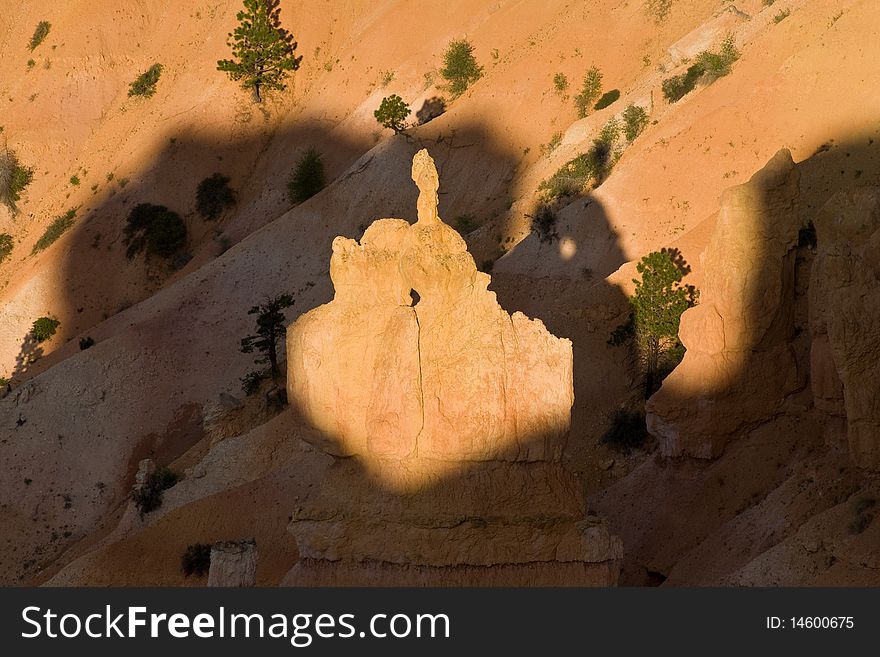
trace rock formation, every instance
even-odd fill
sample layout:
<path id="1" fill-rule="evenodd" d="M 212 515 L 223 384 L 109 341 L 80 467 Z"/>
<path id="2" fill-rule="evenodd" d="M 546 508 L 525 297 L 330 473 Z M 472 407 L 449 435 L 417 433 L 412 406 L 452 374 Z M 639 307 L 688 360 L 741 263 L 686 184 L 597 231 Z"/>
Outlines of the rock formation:
<path id="1" fill-rule="evenodd" d="M 221 542 L 211 546 L 210 559 L 210 565 L 207 586 L 212 587 L 247 587 L 254 586 L 256 582 L 256 569 L 257 557 L 256 542 L 252 539 Z"/>
<path id="2" fill-rule="evenodd" d="M 300 502 L 291 524 L 302 558 L 287 578 L 290 584 L 367 584 L 380 572 L 383 584 L 615 584 L 622 547 L 600 519 L 588 517 L 574 478 L 561 464 L 573 400 L 571 342 L 551 335 L 540 321 L 505 312 L 488 289 L 489 275 L 478 271 L 462 237 L 438 218 L 437 206 L 438 175 L 429 154 L 424 149 L 414 156 L 412 176 L 420 190 L 417 224 L 396 218 L 374 221 L 359 242 L 342 237 L 334 239 L 330 271 L 335 290 L 335 300 L 304 315 L 288 329 L 288 398 L 309 423 L 323 432 L 322 448 L 340 457 L 317 492 Z"/>
<path id="3" fill-rule="evenodd" d="M 713 235 L 701 258 L 704 275 L 699 304 L 682 314 L 679 335 L 687 350 L 685 357 L 647 404 L 648 429 L 658 438 L 664 455 L 687 455 L 706 458 L 718 456 L 729 438 L 743 427 L 769 418 L 779 409 L 788 394 L 806 385 L 806 373 L 798 368 L 791 344 L 795 296 L 794 277 L 797 242 L 801 224 L 797 208 L 799 173 L 788 150 L 781 150 L 746 183 L 725 191 Z"/>
<path id="4" fill-rule="evenodd" d="M 880 340 L 880 189 L 865 188 L 851 192 L 839 192 L 827 202 L 816 217 L 817 255 L 814 262 L 810 289 L 813 340 L 811 378 L 816 406 L 832 416 L 845 416 L 845 433 L 853 461 L 861 467 L 880 471 L 880 362 L 875 355 Z"/>

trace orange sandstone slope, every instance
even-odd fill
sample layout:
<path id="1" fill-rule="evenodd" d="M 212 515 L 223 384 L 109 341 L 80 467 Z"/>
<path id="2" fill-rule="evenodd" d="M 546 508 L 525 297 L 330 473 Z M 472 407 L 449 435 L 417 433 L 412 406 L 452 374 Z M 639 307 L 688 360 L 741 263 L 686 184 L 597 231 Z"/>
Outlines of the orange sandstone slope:
<path id="1" fill-rule="evenodd" d="M 497 258 L 492 278 L 503 307 L 542 318 L 552 332 L 574 340 L 576 397 L 570 452 L 589 493 L 623 477 L 599 503 L 613 513 L 627 506 L 626 483 L 671 476 L 625 461 L 607 469 L 606 448 L 596 446 L 604 414 L 627 396 L 630 379 L 620 355 L 605 344 L 609 329 L 621 320 L 635 258 L 659 246 L 678 245 L 700 279 L 698 255 L 708 239 L 722 189 L 745 180 L 784 145 L 798 161 L 809 159 L 823 143 L 832 146 L 835 166 L 819 167 L 804 195 L 811 210 L 842 185 L 879 183 L 880 167 L 868 141 L 877 139 L 880 90 L 868 80 L 877 63 L 880 11 L 872 1 L 743 1 L 679 0 L 659 25 L 644 15 L 640 3 L 506 2 L 282 2 L 282 21 L 296 36 L 304 62 L 287 89 L 259 107 L 215 69 L 239 4 L 75 2 L 46 8 L 35 2 L 9 3 L 0 20 L 0 136 L 36 174 L 15 217 L 0 207 L 0 232 L 13 234 L 16 249 L 0 266 L 0 375 L 13 377 L 13 392 L 0 401 L 2 517 L 10 547 L 0 561 L 0 578 L 9 583 L 56 574 L 57 581 L 180 582 L 174 558 L 142 564 L 137 555 L 175 535 L 174 546 L 247 532 L 229 521 L 256 499 L 291 504 L 279 467 L 312 478 L 321 470 L 308 450 L 290 447 L 292 461 L 274 461 L 275 447 L 242 447 L 305 431 L 282 419 L 213 446 L 204 419 L 221 392 L 240 395 L 238 380 L 250 367 L 236 346 L 249 329 L 248 308 L 265 295 L 289 290 L 297 298 L 288 320 L 329 299 L 329 244 L 336 234 L 356 237 L 371 220 L 385 216 L 415 217 L 415 194 L 409 182 L 410 155 L 420 146 L 428 147 L 440 168 L 442 217 L 473 216 L 480 227 L 466 237 L 478 263 Z M 651 124 L 626 150 L 603 186 L 559 212 L 559 242 L 542 243 L 527 230 L 539 183 L 588 146 L 603 124 L 632 102 L 649 108 Z M 447 42 L 465 36 L 472 41 L 485 75 L 440 117 L 400 138 L 380 129 L 371 116 L 384 94 L 399 93 L 417 110 L 425 100 L 443 93 L 437 73 Z M 172 267 L 125 258 L 121 235 L 126 214 L 138 202 L 162 203 L 182 214 L 187 224 L 189 256 Z M 141 526 L 125 507 L 137 459 L 148 455 L 189 468 L 219 467 L 213 487 L 180 488 L 181 499 Z M 729 31 L 743 54 L 729 75 L 668 105 L 659 89 L 664 78 L 683 71 L 700 50 L 716 46 Z M 658 560 L 654 552 L 661 528 L 631 536 L 633 567 L 665 574 L 717 525 L 708 506 L 697 510 L 694 539 Z M 291 210 L 284 187 L 297 156 L 310 145 L 322 152 L 331 184 L 318 196 Z M 231 176 L 238 204 L 217 223 L 204 222 L 194 211 L 197 182 L 216 171 Z M 605 89 L 619 88 L 621 100 L 578 121 L 571 99 L 591 64 L 602 69 Z M 62 326 L 36 362 L 22 362 L 22 341 L 36 316 L 58 316 Z M 129 99 L 128 84 L 155 61 L 165 66 L 155 97 Z M 52 220 L 75 207 L 75 225 L 51 247 L 32 256 L 32 247 Z M 673 518 L 673 498 L 657 494 L 641 513 Z M 38 19 L 53 23 L 47 40 L 31 54 L 26 43 Z M 249 475 L 225 476 L 238 460 L 266 453 Z M 279 551 L 267 572 L 281 573 L 296 555 Z M 554 91 L 553 76 L 560 71 L 569 78 L 568 99 Z M 214 522 L 194 532 L 191 518 L 209 508 Z M 286 536 L 281 510 L 265 536 Z M 77 337 L 93 336 L 97 346 L 80 353 Z M 559 131 L 561 144 L 547 155 L 542 147 Z M 771 476 L 756 487 L 766 493 L 780 484 Z"/>

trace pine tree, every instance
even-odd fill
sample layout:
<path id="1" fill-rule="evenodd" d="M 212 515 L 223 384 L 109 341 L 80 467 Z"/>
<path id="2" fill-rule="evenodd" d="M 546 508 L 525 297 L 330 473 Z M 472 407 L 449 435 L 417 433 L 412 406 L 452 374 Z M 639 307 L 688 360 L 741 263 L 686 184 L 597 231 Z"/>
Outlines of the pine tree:
<path id="1" fill-rule="evenodd" d="M 682 348 L 678 338 L 680 319 L 683 312 L 695 304 L 695 289 L 680 284 L 683 277 L 682 264 L 676 261 L 677 252 L 664 249 L 644 256 L 636 266 L 643 279 L 634 279 L 635 291 L 630 300 L 633 310 L 632 319 L 644 362 L 646 378 L 645 384 L 646 394 L 651 394 L 662 377 L 661 358 L 669 352 L 680 352 Z"/>
<path id="2" fill-rule="evenodd" d="M 662 381 L 683 358 L 685 349 L 678 337 L 681 314 L 697 302 L 698 292 L 692 285 L 681 285 L 682 277 L 691 270 L 677 249 L 665 249 L 645 255 L 636 266 L 642 280 L 632 279 L 635 284 L 635 292 L 629 300 L 632 311 L 627 321 L 613 330 L 607 343 L 617 347 L 632 342 L 637 349 L 633 352 L 644 376 L 644 387 L 645 399 L 654 393 Z"/>
<path id="3" fill-rule="evenodd" d="M 269 363 L 272 380 L 277 386 L 278 370 L 277 344 L 285 331 L 284 323 L 285 319 L 284 310 L 294 304 L 294 298 L 289 294 L 282 294 L 268 300 L 262 305 L 252 307 L 247 313 L 258 315 L 256 322 L 257 326 L 256 334 L 245 337 L 241 341 L 241 352 L 250 354 L 256 350 L 262 354 L 253 360 L 257 364 Z"/>
<path id="4" fill-rule="evenodd" d="M 280 90 L 285 89 L 284 80 L 289 72 L 298 69 L 302 58 L 295 55 L 297 45 L 292 35 L 280 25 L 280 0 L 244 0 L 244 9 L 236 15 L 240 24 L 229 36 L 228 44 L 232 49 L 233 59 L 219 60 L 217 66 L 218 70 L 226 72 L 232 80 L 241 81 L 244 88 L 252 90 L 255 102 L 261 102 L 261 89 Z"/>
<path id="5" fill-rule="evenodd" d="M 399 95 L 394 94 L 383 99 L 379 107 L 374 113 L 374 117 L 383 127 L 391 129 L 397 134 L 402 132 L 405 128 L 405 121 L 407 117 L 411 112 L 410 108 L 402 99 Z"/>

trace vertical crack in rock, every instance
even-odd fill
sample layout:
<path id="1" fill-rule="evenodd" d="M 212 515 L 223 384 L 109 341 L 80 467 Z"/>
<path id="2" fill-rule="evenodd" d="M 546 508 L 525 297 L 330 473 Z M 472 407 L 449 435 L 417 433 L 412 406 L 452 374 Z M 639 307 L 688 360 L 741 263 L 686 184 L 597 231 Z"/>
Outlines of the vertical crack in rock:
<path id="1" fill-rule="evenodd" d="M 576 481 L 560 462 L 569 430 L 573 393 L 572 342 L 551 335 L 540 321 L 504 311 L 488 288 L 490 276 L 478 271 L 461 235 L 440 220 L 437 210 L 438 174 L 426 149 L 415 155 L 411 174 L 419 189 L 418 221 L 411 225 L 403 219 L 379 219 L 370 225 L 359 242 L 341 237 L 334 239 L 330 271 L 335 290 L 334 300 L 300 317 L 288 330 L 288 398 L 321 434 L 318 446 L 334 455 L 352 457 L 336 460 L 319 488 L 296 509 L 290 526 L 302 559 L 286 578 L 289 584 L 369 584 L 378 576 L 384 584 L 534 584 L 607 585 L 616 583 L 623 548 L 601 519 L 588 516 Z M 414 307 L 411 289 L 420 297 Z"/>

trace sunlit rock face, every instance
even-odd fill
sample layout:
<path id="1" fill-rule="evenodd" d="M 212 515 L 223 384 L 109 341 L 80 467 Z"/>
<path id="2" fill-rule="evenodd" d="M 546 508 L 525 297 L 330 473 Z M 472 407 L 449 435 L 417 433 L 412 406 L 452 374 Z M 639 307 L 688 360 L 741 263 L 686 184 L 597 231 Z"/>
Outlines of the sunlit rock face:
<path id="1" fill-rule="evenodd" d="M 725 190 L 714 233 L 701 258 L 704 275 L 699 304 L 682 314 L 679 336 L 687 351 L 681 364 L 671 373 L 647 405 L 648 428 L 659 440 L 664 455 L 685 455 L 708 458 L 720 455 L 728 439 L 744 426 L 770 418 L 776 413 L 788 394 L 806 386 L 806 372 L 799 370 L 791 344 L 795 298 L 794 274 L 800 219 L 797 209 L 800 176 L 788 150 L 781 150 L 747 183 Z"/>
<path id="2" fill-rule="evenodd" d="M 359 242 L 341 237 L 334 239 L 330 271 L 335 289 L 335 300 L 304 315 L 288 329 L 288 397 L 307 421 L 323 433 L 322 449 L 343 458 L 332 468 L 321 489 L 298 506 L 291 524 L 302 559 L 288 577 L 290 583 L 371 583 L 377 568 L 383 571 L 382 583 L 615 584 L 622 547 L 599 518 L 588 518 L 574 478 L 561 464 L 573 400 L 571 341 L 552 336 L 540 321 L 504 311 L 487 288 L 491 277 L 478 271 L 459 234 L 440 220 L 437 213 L 438 176 L 425 149 L 413 158 L 413 179 L 420 189 L 417 224 L 398 219 L 379 219 L 368 228 Z"/>
<path id="3" fill-rule="evenodd" d="M 816 217 L 817 251 L 811 278 L 811 293 L 813 346 L 812 355 L 812 387 L 817 407 L 833 415 L 845 415 L 845 433 L 854 462 L 865 469 L 880 470 L 880 362 L 877 358 L 877 348 L 880 343 L 880 190 L 874 187 L 838 193 L 829 200 Z"/>

